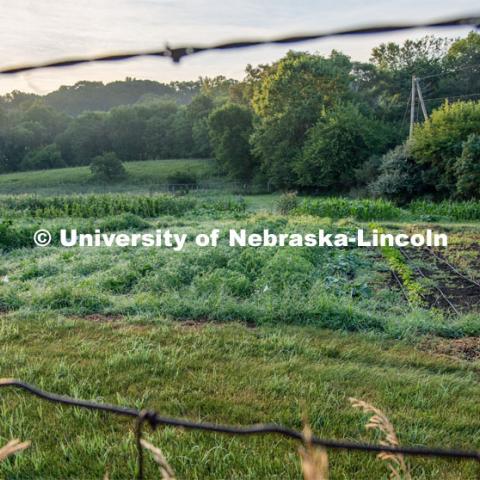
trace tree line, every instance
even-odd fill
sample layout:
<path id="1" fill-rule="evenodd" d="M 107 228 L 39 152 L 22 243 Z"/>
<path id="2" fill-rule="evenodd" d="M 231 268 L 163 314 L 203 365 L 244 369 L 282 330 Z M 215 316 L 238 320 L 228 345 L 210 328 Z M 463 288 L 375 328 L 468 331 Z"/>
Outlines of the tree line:
<path id="1" fill-rule="evenodd" d="M 157 158 L 216 157 L 219 174 L 246 181 L 269 184 L 272 188 L 298 190 L 313 193 L 350 193 L 383 196 L 405 203 L 417 195 L 435 198 L 472 198 L 480 196 L 480 103 L 480 35 L 473 32 L 461 40 L 429 36 L 399 44 L 387 43 L 374 48 L 369 62 L 357 62 L 335 50 L 328 56 L 292 51 L 271 65 L 247 66 L 245 79 L 237 81 L 222 77 L 172 84 L 132 80 L 105 85 L 95 82 L 80 82 L 76 87 L 64 87 L 44 97 L 15 92 L 0 99 L 0 171 L 9 171 L 91 164 L 92 159 L 106 152 L 113 152 L 122 161 Z M 416 125 L 412 137 L 408 140 L 409 100 L 412 75 L 419 76 L 430 120 Z"/>

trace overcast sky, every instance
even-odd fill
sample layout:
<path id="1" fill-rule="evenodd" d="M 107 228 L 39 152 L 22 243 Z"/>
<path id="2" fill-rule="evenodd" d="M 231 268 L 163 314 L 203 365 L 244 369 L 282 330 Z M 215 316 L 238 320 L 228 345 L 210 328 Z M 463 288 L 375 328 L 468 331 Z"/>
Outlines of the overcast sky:
<path id="1" fill-rule="evenodd" d="M 76 56 L 126 50 L 163 48 L 167 42 L 172 46 L 188 44 L 208 44 L 226 40 L 259 37 L 272 37 L 291 33 L 319 31 L 380 22 L 403 22 L 441 19 L 448 16 L 480 13 L 477 0 L 399 0 L 394 1 L 345 0 L 137 0 L 0 0 L 1 21 L 0 36 L 0 66 L 8 66 L 70 56 Z M 62 85 L 69 85 L 83 79 L 109 81 L 126 77 L 147 78 L 167 82 L 173 80 L 193 80 L 201 76 L 222 75 L 241 79 L 246 65 L 271 62 L 283 55 L 291 47 L 285 46 L 268 46 L 239 51 L 208 53 L 185 59 L 178 66 L 165 59 L 146 59 L 110 64 L 101 64 L 62 69 L 51 69 L 28 74 L 0 77 L 0 94 L 16 89 L 44 94 Z M 362 37 L 351 37 L 298 44 L 293 48 L 328 54 L 333 48 L 343 51 L 356 60 L 368 60 L 372 46 L 385 41 L 402 41 L 409 36 L 417 37 L 429 32 L 445 36 L 464 36 L 470 29 L 459 28 Z"/>

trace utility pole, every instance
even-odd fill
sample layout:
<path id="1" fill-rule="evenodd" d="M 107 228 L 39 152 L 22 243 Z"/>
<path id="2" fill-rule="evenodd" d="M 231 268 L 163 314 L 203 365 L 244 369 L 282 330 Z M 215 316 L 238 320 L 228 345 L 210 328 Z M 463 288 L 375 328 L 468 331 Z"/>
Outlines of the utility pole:
<path id="1" fill-rule="evenodd" d="M 416 86 L 418 94 L 418 96 L 422 110 L 423 115 L 425 120 L 428 120 L 428 115 L 423 98 L 422 92 L 420 86 L 419 80 L 416 77 Z"/>
<path id="2" fill-rule="evenodd" d="M 411 100 L 410 121 L 410 128 L 409 137 L 411 138 L 413 134 L 413 130 L 415 117 L 415 104 L 416 96 L 415 92 L 416 86 L 416 79 L 415 75 L 412 76 L 411 93 Z"/>

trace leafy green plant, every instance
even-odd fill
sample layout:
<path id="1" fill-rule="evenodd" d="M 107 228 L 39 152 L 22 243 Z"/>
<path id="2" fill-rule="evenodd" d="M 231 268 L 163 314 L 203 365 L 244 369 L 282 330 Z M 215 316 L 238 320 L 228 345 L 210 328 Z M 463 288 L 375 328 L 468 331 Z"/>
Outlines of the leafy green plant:
<path id="1" fill-rule="evenodd" d="M 90 165 L 90 169 L 95 180 L 110 182 L 126 179 L 127 173 L 121 161 L 114 152 L 108 152 L 95 157 Z"/>
<path id="2" fill-rule="evenodd" d="M 276 208 L 281 214 L 286 215 L 299 206 L 299 200 L 296 192 L 287 192 L 282 194 L 278 200 L 276 206 Z"/>
<path id="3" fill-rule="evenodd" d="M 406 261 L 401 253 L 397 248 L 389 246 L 382 246 L 380 249 L 391 270 L 400 277 L 402 283 L 406 290 L 408 299 L 412 305 L 418 306 L 422 306 L 424 303 L 422 295 L 425 293 L 425 289 L 420 283 L 415 280 L 415 276 L 413 271 Z M 378 225 L 371 224 L 371 228 L 375 228 L 379 234 L 386 233 L 384 229 Z"/>
<path id="4" fill-rule="evenodd" d="M 322 217 L 328 217 L 336 219 L 352 217 L 360 221 L 383 220 L 399 220 L 406 214 L 403 210 L 395 206 L 392 202 L 380 199 L 369 199 L 357 200 L 339 197 L 326 197 L 328 198 L 306 199 L 302 201 L 297 209 L 298 213 L 314 215 Z"/>

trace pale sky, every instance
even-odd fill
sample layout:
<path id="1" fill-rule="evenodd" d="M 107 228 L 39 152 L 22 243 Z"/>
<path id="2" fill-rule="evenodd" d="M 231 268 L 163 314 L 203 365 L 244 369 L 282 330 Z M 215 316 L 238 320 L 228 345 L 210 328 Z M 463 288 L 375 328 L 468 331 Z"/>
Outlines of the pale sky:
<path id="1" fill-rule="evenodd" d="M 451 16 L 479 14 L 478 0 L 398 0 L 394 1 L 346 0 L 155 0 L 0 0 L 1 23 L 0 34 L 0 67 L 67 57 L 97 54 L 114 51 L 156 49 L 163 48 L 167 42 L 173 47 L 187 44 L 211 44 L 215 42 L 260 37 L 272 37 L 301 32 L 313 32 L 383 22 L 400 22 L 436 20 Z M 237 51 L 207 53 L 184 59 L 178 66 L 163 58 L 135 60 L 112 64 L 99 64 L 60 69 L 49 69 L 33 73 L 10 76 L 0 76 L 0 94 L 16 89 L 44 94 L 63 85 L 70 85 L 80 80 L 100 80 L 106 82 L 127 77 L 146 78 L 166 82 L 174 80 L 194 80 L 201 76 L 223 75 L 239 79 L 243 77 L 246 64 L 270 63 L 285 54 L 290 48 L 327 54 L 334 48 L 342 51 L 356 60 L 368 60 L 371 48 L 379 43 L 392 40 L 400 42 L 409 37 L 418 37 L 430 32 L 443 36 L 464 36 L 471 28 L 429 30 L 360 37 L 348 37 L 284 46 L 258 47 Z"/>

